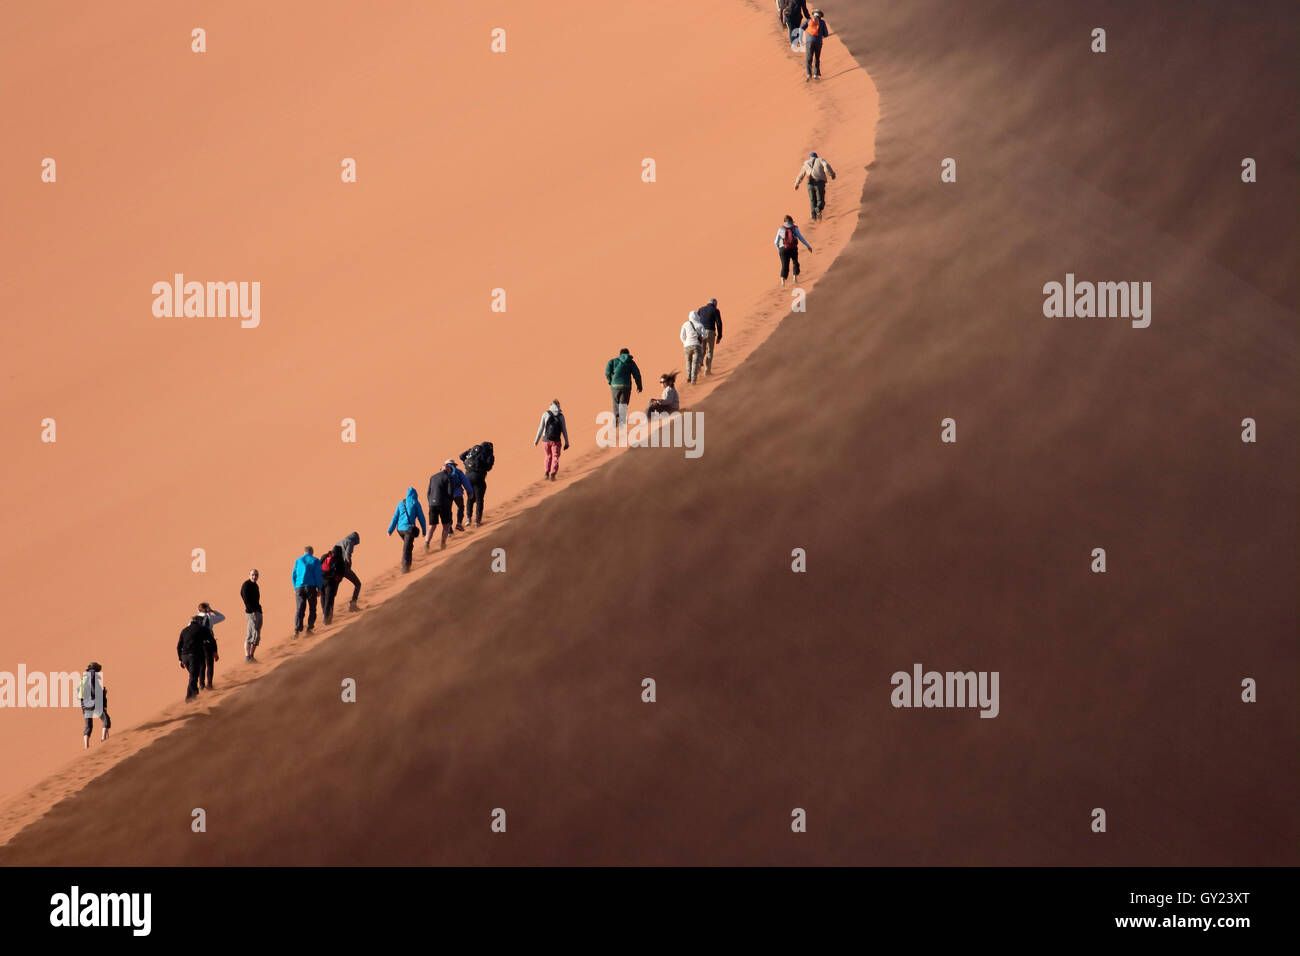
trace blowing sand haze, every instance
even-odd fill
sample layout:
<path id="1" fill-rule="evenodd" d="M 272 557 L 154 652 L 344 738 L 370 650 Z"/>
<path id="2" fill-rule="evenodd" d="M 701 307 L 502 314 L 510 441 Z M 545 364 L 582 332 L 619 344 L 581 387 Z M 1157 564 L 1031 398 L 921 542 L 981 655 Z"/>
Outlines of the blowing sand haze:
<path id="1" fill-rule="evenodd" d="M 619 905 L 656 896 L 630 869 L 591 881 L 582 866 L 886 867 L 879 895 L 825 911 L 952 928 L 1000 911 L 999 940 L 1038 924 L 1117 934 L 1147 925 L 1244 930 L 1267 915 L 1267 867 L 1297 864 L 1297 469 L 1296 8 L 1279 3 L 864 0 L 823 8 L 798 0 L 441 4 L 136 3 L 24 7 L 0 34 L 8 148 L 0 154 L 9 272 L 0 286 L 5 614 L 0 643 L 0 906 L 13 924 L 188 940 L 186 893 L 332 917 L 295 923 L 296 940 L 328 940 L 383 913 L 428 910 L 410 873 L 367 879 L 370 866 L 570 867 L 511 897 L 533 927 L 580 899 L 580 924 L 625 928 Z M 727 874 L 758 914 L 734 926 L 771 938 L 789 874 L 767 869 Z M 474 918 L 485 901 L 465 888 L 439 893 L 440 913 Z"/>

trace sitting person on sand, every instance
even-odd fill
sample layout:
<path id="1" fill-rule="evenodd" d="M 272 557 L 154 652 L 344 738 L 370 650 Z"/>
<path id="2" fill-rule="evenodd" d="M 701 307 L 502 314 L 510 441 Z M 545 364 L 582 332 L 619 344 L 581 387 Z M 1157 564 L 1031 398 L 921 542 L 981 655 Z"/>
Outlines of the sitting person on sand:
<path id="1" fill-rule="evenodd" d="M 679 410 L 679 396 L 674 386 L 678 371 L 662 374 L 659 381 L 664 388 L 662 398 L 651 400 L 647 408 L 646 414 L 648 418 L 657 413 L 664 414 L 675 412 Z"/>

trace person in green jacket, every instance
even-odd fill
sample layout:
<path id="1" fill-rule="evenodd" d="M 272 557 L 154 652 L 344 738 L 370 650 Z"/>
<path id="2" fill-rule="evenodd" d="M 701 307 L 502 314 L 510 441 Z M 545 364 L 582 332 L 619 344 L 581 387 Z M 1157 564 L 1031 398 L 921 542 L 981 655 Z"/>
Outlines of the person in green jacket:
<path id="1" fill-rule="evenodd" d="M 635 380 L 636 389 L 638 393 L 642 392 L 642 380 L 640 371 L 627 348 L 622 348 L 618 356 L 608 361 L 605 370 L 605 377 L 612 391 L 613 407 L 616 427 L 625 426 L 627 419 L 627 409 L 630 401 L 632 380 Z"/>

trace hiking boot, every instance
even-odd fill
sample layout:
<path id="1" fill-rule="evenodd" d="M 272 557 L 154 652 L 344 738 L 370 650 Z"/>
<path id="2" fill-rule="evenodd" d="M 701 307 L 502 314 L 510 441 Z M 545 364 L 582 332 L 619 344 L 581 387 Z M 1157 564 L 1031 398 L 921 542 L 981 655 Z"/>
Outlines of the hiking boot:
<path id="1" fill-rule="evenodd" d="M 464 531 L 465 529 L 463 524 L 459 523 L 456 526 L 456 531 Z"/>
<path id="2" fill-rule="evenodd" d="M 348 607 L 348 611 L 354 611 L 358 610 L 357 602 L 354 600 L 349 602 Z"/>

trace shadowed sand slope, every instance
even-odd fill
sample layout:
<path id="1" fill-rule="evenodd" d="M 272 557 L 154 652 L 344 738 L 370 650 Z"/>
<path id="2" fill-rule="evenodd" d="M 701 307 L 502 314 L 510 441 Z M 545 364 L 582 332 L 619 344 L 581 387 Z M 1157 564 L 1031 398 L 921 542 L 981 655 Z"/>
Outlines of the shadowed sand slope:
<path id="1" fill-rule="evenodd" d="M 830 20 L 881 90 L 877 154 L 854 241 L 810 297 L 702 407 L 709 425 L 703 458 L 650 450 L 627 454 L 482 540 L 342 633 L 110 770 L 0 850 L 2 863 L 987 863 L 1186 864 L 1296 863 L 1296 569 L 1295 10 L 1265 3 L 1238 18 L 1209 3 L 856 4 Z M 999 670 L 1001 714 L 891 708 L 890 675 L 917 662 L 938 670 Z M 1086 279 L 1151 281 L 1152 323 L 1043 317 L 1041 286 L 1070 272 Z M 1107 28 L 1109 53 L 1089 53 L 1089 31 Z M 1240 183 L 1241 157 L 1259 161 L 1259 183 Z M 509 571 L 489 573 L 489 548 L 505 548 Z M 206 808 L 208 833 L 189 834 L 191 808 Z M 1259 680 L 1259 703 L 1240 702 L 1242 678 Z M 1242 417 L 1259 422 L 1259 443 L 1240 442 Z M 957 158 L 958 182 L 939 183 L 942 158 Z M 340 680 L 357 680 L 358 703 L 339 703 Z M 808 833 L 790 833 L 792 808 L 808 810 Z M 807 574 L 790 573 L 791 549 L 807 549 Z M 1088 571 L 1094 547 L 1107 549 L 1107 574 Z M 508 833 L 489 832 L 492 809 L 508 811 Z M 957 420 L 958 442 L 938 441 L 944 417 Z M 1094 807 L 1107 809 L 1107 833 L 1089 832 Z M 657 681 L 657 703 L 641 702 L 642 678 Z"/>

